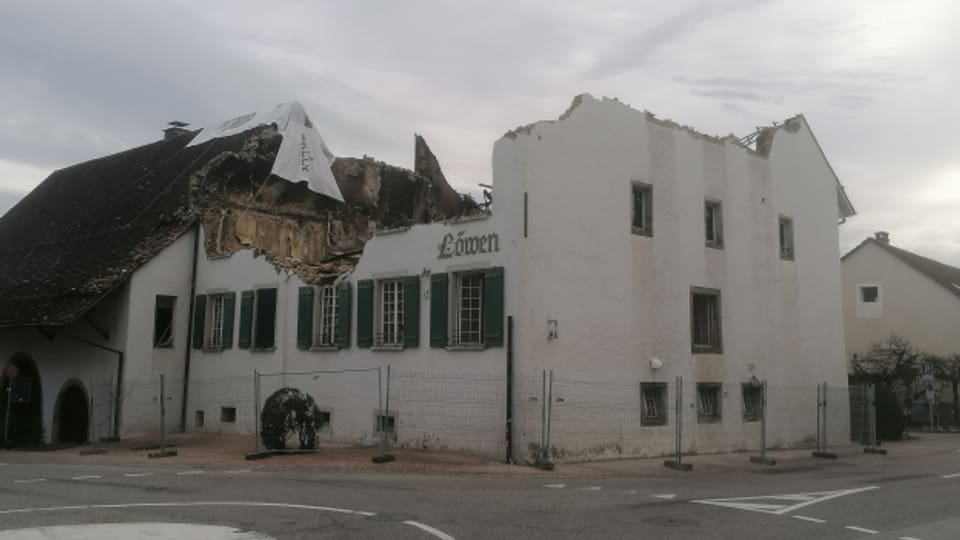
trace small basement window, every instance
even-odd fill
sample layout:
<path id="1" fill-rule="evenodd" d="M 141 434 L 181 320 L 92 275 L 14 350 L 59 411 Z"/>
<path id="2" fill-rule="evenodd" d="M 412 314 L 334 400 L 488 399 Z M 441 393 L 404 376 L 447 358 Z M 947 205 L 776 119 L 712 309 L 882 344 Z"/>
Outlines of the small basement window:
<path id="1" fill-rule="evenodd" d="M 221 411 L 220 420 L 223 423 L 236 423 L 236 407 L 221 407 Z"/>
<path id="2" fill-rule="evenodd" d="M 377 414 L 375 421 L 375 432 L 380 433 L 385 432 L 394 434 L 396 426 L 396 419 L 395 414 L 391 414 L 387 415 L 383 414 Z"/>
<path id="3" fill-rule="evenodd" d="M 641 407 L 642 411 L 641 420 L 641 426 L 654 425 L 664 425 L 667 421 L 667 387 L 666 383 L 641 383 Z"/>
<path id="4" fill-rule="evenodd" d="M 174 311 L 176 300 L 176 296 L 157 295 L 155 299 L 155 310 L 154 347 L 158 348 L 173 347 L 173 327 Z"/>
<path id="5" fill-rule="evenodd" d="M 329 411 L 320 411 L 318 418 L 318 425 L 319 429 L 324 430 L 329 430 L 331 423 L 332 417 L 332 413 Z"/>
<path id="6" fill-rule="evenodd" d="M 705 423 L 721 421 L 721 398 L 722 396 L 720 383 L 697 383 L 698 405 L 698 422 Z"/>
<path id="7" fill-rule="evenodd" d="M 632 184 L 632 218 L 631 225 L 632 233 L 639 235 L 652 236 L 652 185 L 634 181 Z"/>
<path id="8" fill-rule="evenodd" d="M 748 383 L 742 383 L 743 410 L 743 419 L 748 422 L 759 421 L 761 417 L 763 408 L 762 390 L 761 386 Z"/>
<path id="9" fill-rule="evenodd" d="M 195 427 L 200 428 L 204 427 L 205 413 L 203 410 L 195 411 Z"/>

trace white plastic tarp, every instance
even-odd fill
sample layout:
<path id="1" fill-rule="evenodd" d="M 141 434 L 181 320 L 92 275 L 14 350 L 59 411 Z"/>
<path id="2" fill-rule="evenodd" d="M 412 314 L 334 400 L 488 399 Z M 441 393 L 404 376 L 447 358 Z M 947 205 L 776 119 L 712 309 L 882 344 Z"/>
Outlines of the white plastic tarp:
<path id="1" fill-rule="evenodd" d="M 271 173 L 291 182 L 306 182 L 311 190 L 343 202 L 343 198 L 330 167 L 334 157 L 313 125 L 301 104 L 295 102 L 279 105 L 271 110 L 243 115 L 223 122 L 216 126 L 203 128 L 189 146 L 202 144 L 216 138 L 230 136 L 259 126 L 275 124 L 283 139 L 272 169 Z"/>

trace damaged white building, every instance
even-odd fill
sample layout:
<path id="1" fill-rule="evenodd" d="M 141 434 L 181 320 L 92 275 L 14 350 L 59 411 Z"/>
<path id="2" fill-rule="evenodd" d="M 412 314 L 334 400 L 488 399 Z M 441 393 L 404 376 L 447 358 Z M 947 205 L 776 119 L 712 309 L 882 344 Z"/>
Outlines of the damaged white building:
<path id="1" fill-rule="evenodd" d="M 321 440 L 377 445 L 385 433 L 396 446 L 470 451 L 518 460 L 538 451 L 548 422 L 554 458 L 663 454 L 673 450 L 677 414 L 684 415 L 683 450 L 703 452 L 756 448 L 758 440 L 756 380 L 768 382 L 769 440 L 774 447 L 801 444 L 815 435 L 816 384 L 846 385 L 837 226 L 855 211 L 802 115 L 742 139 L 710 137 L 609 100 L 582 95 L 558 121 L 536 123 L 509 132 L 493 146 L 493 206 L 485 209 L 454 193 L 421 138 L 412 172 L 368 159 L 332 159 L 304 113 L 293 131 L 279 118 L 250 118 L 212 137 L 181 130 L 165 141 L 59 171 L 0 220 L 0 239 L 19 262 L 4 256 L 2 290 L 8 301 L 0 311 L 0 358 L 36 381 L 33 403 L 13 404 L 23 423 L 40 418 L 50 440 L 85 440 L 156 432 L 158 376 L 165 374 L 174 428 L 253 435 L 262 403 L 279 388 L 294 387 L 313 397 L 322 414 Z M 283 169 L 284 145 L 294 131 L 310 152 L 303 169 Z M 832 440 L 843 440 L 849 429 L 845 404 L 833 411 Z M 107 216 L 91 212 L 106 199 L 129 208 Z M 683 376 L 685 401 L 675 408 L 675 378 Z M 69 224 L 37 218 L 61 207 Z M 544 373 L 555 373 L 551 393 L 543 392 Z M 71 255 L 53 250 L 69 239 Z M 107 175 L 112 193 L 100 194 Z"/>

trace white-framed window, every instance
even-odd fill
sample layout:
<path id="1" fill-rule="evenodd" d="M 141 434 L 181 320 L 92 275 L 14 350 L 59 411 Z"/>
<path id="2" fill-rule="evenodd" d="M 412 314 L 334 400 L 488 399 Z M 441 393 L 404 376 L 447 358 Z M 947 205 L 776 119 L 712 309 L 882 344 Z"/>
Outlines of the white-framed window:
<path id="1" fill-rule="evenodd" d="M 211 349 L 218 349 L 223 348 L 224 344 L 225 311 L 226 299 L 226 294 L 213 294 L 207 296 L 207 318 L 205 326 L 206 332 L 204 343 L 205 347 Z"/>
<path id="2" fill-rule="evenodd" d="M 641 383 L 641 425 L 664 425 L 667 421 L 667 387 L 666 383 Z"/>
<path id="3" fill-rule="evenodd" d="M 722 353 L 720 290 L 691 287 L 691 321 L 692 353 Z"/>
<path id="4" fill-rule="evenodd" d="M 743 414 L 743 419 L 748 422 L 759 421 L 761 417 L 763 408 L 762 386 L 750 383 L 742 383 Z"/>
<path id="5" fill-rule="evenodd" d="M 879 283 L 858 283 L 856 287 L 856 315 L 858 319 L 877 319 L 883 317 L 883 299 L 882 288 Z"/>
<path id="6" fill-rule="evenodd" d="M 484 276 L 483 272 L 454 273 L 453 316 L 453 328 L 451 334 L 451 346 L 479 346 L 483 344 L 483 290 Z"/>
<path id="7" fill-rule="evenodd" d="M 652 187 L 650 184 L 634 181 L 631 184 L 631 198 L 632 204 L 631 227 L 632 233 L 639 235 L 652 236 L 652 213 L 653 209 L 652 202 Z"/>
<path id="8" fill-rule="evenodd" d="M 337 340 L 336 332 L 338 313 L 338 290 L 333 286 L 316 287 L 315 294 L 314 319 L 313 346 L 322 347 L 336 346 Z"/>
<path id="9" fill-rule="evenodd" d="M 403 326 L 404 322 L 404 284 L 402 280 L 385 280 L 378 282 L 379 304 L 379 322 L 374 345 L 390 347 L 394 346 L 399 347 L 403 346 L 404 340 Z"/>
<path id="10" fill-rule="evenodd" d="M 790 217 L 784 216 L 780 216 L 779 221 L 779 236 L 780 258 L 786 260 L 794 260 L 795 257 L 794 242 L 793 221 Z"/>
<path id="11" fill-rule="evenodd" d="M 698 422 L 704 423 L 713 422 L 721 421 L 721 404 L 722 392 L 720 383 L 697 383 L 698 411 Z"/>
<path id="12" fill-rule="evenodd" d="M 721 202 L 714 200 L 705 200 L 705 245 L 709 247 L 718 248 L 723 248 L 723 224 Z"/>

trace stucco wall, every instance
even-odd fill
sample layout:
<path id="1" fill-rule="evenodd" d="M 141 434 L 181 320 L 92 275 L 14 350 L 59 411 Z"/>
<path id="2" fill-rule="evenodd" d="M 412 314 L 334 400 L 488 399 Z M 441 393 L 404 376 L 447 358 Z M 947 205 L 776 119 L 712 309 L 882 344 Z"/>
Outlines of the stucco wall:
<path id="1" fill-rule="evenodd" d="M 648 120 L 644 114 L 611 100 L 585 99 L 563 121 L 538 124 L 497 142 L 494 153 L 496 192 L 495 211 L 507 214 L 514 225 L 522 214 L 523 192 L 528 194 L 528 238 L 518 240 L 518 271 L 523 300 L 517 315 L 518 366 L 523 375 L 538 376 L 541 369 L 552 369 L 563 377 L 586 381 L 617 381 L 633 384 L 648 381 L 723 382 L 723 422 L 700 426 L 688 416 L 697 399 L 694 390 L 685 391 L 687 448 L 711 451 L 757 447 L 760 425 L 741 420 L 740 384 L 754 375 L 770 380 L 770 442 L 791 445 L 815 436 L 816 384 L 822 381 L 845 386 L 837 229 L 836 183 L 803 120 L 794 129 L 778 131 L 768 160 L 734 144 L 724 144 Z M 638 429 L 631 419 L 608 421 L 609 446 L 578 435 L 590 426 L 570 426 L 564 439 L 554 443 L 589 452 L 591 448 L 617 446 L 625 454 L 659 454 L 672 446 L 673 425 Z M 724 354 L 691 354 L 689 292 L 692 286 L 721 289 Z M 653 237 L 631 234 L 631 181 L 653 185 Z M 724 250 L 704 247 L 704 197 L 723 201 Z M 794 219 L 796 261 L 783 261 L 779 258 L 777 227 L 781 213 Z M 546 322 L 553 317 L 559 321 L 559 340 L 546 340 Z M 844 440 L 845 422 L 836 421 L 834 440 Z M 650 368 L 651 357 L 662 359 L 664 366 L 655 371 Z M 634 407 L 639 408 L 639 392 L 634 393 Z M 554 422 L 563 421 L 555 407 Z"/>
<path id="2" fill-rule="evenodd" d="M 894 333 L 909 340 L 914 347 L 933 354 L 946 355 L 960 352 L 960 335 L 957 331 L 957 322 L 960 318 L 960 298 L 870 241 L 845 258 L 842 264 L 843 290 L 843 306 L 846 329 L 846 351 L 849 356 L 868 352 L 872 344 L 887 339 Z M 858 317 L 858 287 L 860 285 L 878 285 L 880 291 L 878 315 L 866 319 L 862 311 Z"/>

